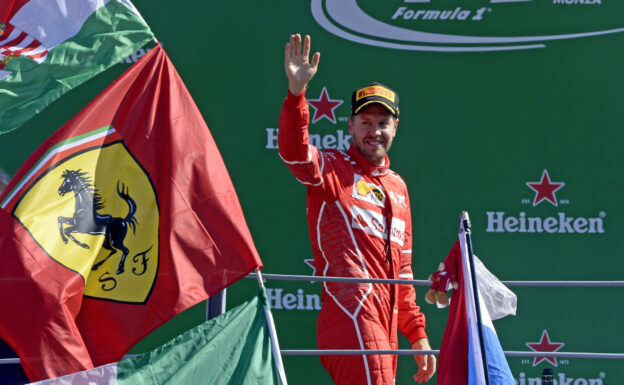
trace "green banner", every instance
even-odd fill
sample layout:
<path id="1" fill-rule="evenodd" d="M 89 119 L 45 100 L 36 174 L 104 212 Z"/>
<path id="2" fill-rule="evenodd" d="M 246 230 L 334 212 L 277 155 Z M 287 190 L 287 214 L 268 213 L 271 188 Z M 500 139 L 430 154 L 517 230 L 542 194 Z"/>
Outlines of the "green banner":
<path id="1" fill-rule="evenodd" d="M 277 121 L 287 86 L 283 63 L 284 47 L 291 33 L 311 34 L 313 51 L 321 51 L 319 71 L 306 92 L 311 106 L 310 141 L 319 147 L 346 149 L 350 140 L 347 128 L 352 90 L 375 80 L 394 88 L 400 96 L 401 120 L 390 156 L 392 169 L 404 177 L 410 192 L 414 232 L 413 267 L 416 279 L 425 279 L 439 266 L 457 237 L 459 214 L 466 209 L 472 218 L 474 252 L 500 280 L 623 280 L 624 260 L 619 259 L 618 235 L 623 228 L 624 165 L 618 166 L 624 141 L 624 2 L 609 0 L 328 0 L 253 2 L 178 2 L 137 0 L 133 1 L 176 66 L 204 116 L 227 165 L 266 273 L 308 275 L 314 272 L 305 261 L 312 258 L 306 220 L 305 190 L 283 165 L 277 153 Z M 617 299 L 622 288 L 552 287 L 510 287 L 518 296 L 518 315 L 493 322 L 505 351 L 624 353 L 624 339 L 617 331 L 624 320 L 624 306 Z M 45 138 L 72 116 L 143 53 L 147 47 L 57 101 L 19 130 L 0 136 L 0 168 L 11 175 Z M 281 349 L 316 349 L 316 319 L 320 305 L 320 282 L 266 281 Z M 558 385 L 624 384 L 622 360 L 521 358 L 507 358 L 518 385 L 538 385 L 543 368 L 552 368 Z M 286 356 L 284 360 L 287 378 L 291 384 L 331 384 L 317 357 Z M 433 348 L 439 348 L 448 312 L 424 303 L 425 287 L 417 287 L 418 301 L 427 317 L 427 329 Z M 246 279 L 227 290 L 228 307 L 236 306 L 258 290 L 256 281 Z M 417 368 L 412 356 L 400 356 L 396 383 L 412 383 Z M 170 335 L 186 321 L 179 316 L 160 332 Z M 185 315 L 193 323 L 201 323 L 204 311 L 196 310 Z M 165 342 L 158 334 L 140 346 Z M 401 348 L 409 348 L 408 340 L 401 339 Z"/>

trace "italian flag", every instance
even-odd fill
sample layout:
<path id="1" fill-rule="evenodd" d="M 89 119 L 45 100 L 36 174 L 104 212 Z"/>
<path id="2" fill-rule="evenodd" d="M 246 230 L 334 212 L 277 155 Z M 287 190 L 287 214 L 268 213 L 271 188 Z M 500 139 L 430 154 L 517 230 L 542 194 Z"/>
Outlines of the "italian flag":
<path id="1" fill-rule="evenodd" d="M 271 340 L 267 323 L 270 312 L 264 288 L 256 297 L 186 332 L 151 352 L 110 364 L 73 374 L 38 382 L 31 384 L 42 385 L 104 384 L 110 385 L 159 384 L 175 384 L 188 385 L 192 384 L 255 385 L 287 385 L 283 369 L 275 360 L 276 352 Z"/>
<path id="2" fill-rule="evenodd" d="M 151 31 L 130 0 L 1 0 L 0 5 L 0 107 L 0 134 L 17 128 L 66 92 L 117 63 L 154 38 Z"/>

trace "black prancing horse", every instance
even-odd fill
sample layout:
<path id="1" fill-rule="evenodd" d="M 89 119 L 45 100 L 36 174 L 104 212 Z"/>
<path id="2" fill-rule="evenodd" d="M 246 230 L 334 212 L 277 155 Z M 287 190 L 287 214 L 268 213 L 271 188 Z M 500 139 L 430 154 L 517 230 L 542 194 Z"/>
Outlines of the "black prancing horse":
<path id="1" fill-rule="evenodd" d="M 63 181 L 57 193 L 62 196 L 70 191 L 74 191 L 75 203 L 75 209 L 73 217 L 58 217 L 58 224 L 61 237 L 64 243 L 68 243 L 68 238 L 81 247 L 89 250 L 89 246 L 77 240 L 71 233 L 78 233 L 94 235 L 104 235 L 103 249 L 111 250 L 107 257 L 92 266 L 92 270 L 96 270 L 109 258 L 118 251 L 123 253 L 118 267 L 117 274 L 123 274 L 125 260 L 130 250 L 123 244 L 129 227 L 135 232 L 137 221 L 134 216 L 137 207 L 134 201 L 130 196 L 127 189 L 123 184 L 117 183 L 117 192 L 120 197 L 125 200 L 129 207 L 129 211 L 125 218 L 115 217 L 105 214 L 99 214 L 97 210 L 104 209 L 104 202 L 92 183 L 92 178 L 80 170 L 65 170 L 62 175 Z M 64 224 L 70 226 L 64 228 Z"/>

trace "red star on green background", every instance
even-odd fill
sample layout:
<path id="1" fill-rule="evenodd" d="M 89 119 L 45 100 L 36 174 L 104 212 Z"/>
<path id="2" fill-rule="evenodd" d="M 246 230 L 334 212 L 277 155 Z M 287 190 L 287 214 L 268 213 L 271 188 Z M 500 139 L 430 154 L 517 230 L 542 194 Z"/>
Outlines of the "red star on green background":
<path id="1" fill-rule="evenodd" d="M 324 117 L 331 121 L 331 122 L 336 123 L 336 119 L 334 111 L 337 107 L 344 103 L 342 100 L 334 100 L 330 99 L 327 90 L 324 86 L 321 93 L 319 99 L 308 99 L 308 103 L 315 109 L 315 112 L 311 123 L 315 123 Z"/>
<path id="2" fill-rule="evenodd" d="M 545 329 L 542 334 L 539 342 L 527 342 L 526 345 L 531 349 L 536 352 L 543 352 L 550 353 L 555 352 L 562 348 L 565 344 L 563 343 L 551 342 L 548 333 Z M 535 357 L 533 363 L 533 367 L 537 366 L 542 361 L 546 360 L 556 367 L 558 365 L 557 361 L 555 357 Z"/>
<path id="3" fill-rule="evenodd" d="M 555 206 L 559 206 L 555 194 L 555 192 L 562 188 L 566 184 L 562 182 L 551 182 L 550 177 L 547 170 L 545 169 L 542 174 L 541 181 L 537 182 L 526 182 L 527 186 L 536 192 L 536 194 L 533 202 L 533 206 L 537 205 L 544 200 L 548 201 Z"/>

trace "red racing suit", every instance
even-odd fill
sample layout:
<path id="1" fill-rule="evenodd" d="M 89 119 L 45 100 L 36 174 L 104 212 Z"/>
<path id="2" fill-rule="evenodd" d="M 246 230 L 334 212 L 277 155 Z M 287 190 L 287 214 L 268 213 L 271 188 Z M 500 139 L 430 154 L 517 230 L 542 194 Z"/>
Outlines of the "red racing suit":
<path id="1" fill-rule="evenodd" d="M 397 279 L 413 279 L 411 264 L 411 218 L 407 188 L 401 177 L 389 169 L 389 160 L 387 155 L 384 166 L 373 166 L 351 145 L 346 153 L 336 150 L 319 151 L 315 146 L 310 145 L 308 136 L 309 110 L 304 94 L 294 95 L 289 93 L 283 104 L 279 121 L 278 144 L 280 157 L 297 179 L 307 187 L 307 218 L 317 275 L 322 276 Z M 322 304 L 317 323 L 317 343 L 319 349 L 397 349 L 397 327 L 412 343 L 425 336 L 425 319 L 415 301 L 415 289 L 410 285 L 355 283 L 333 283 L 325 282 L 322 291 Z M 321 361 L 337 385 L 363 385 L 394 384 L 397 360 L 396 355 L 364 355 L 360 356 L 321 356 Z"/>

